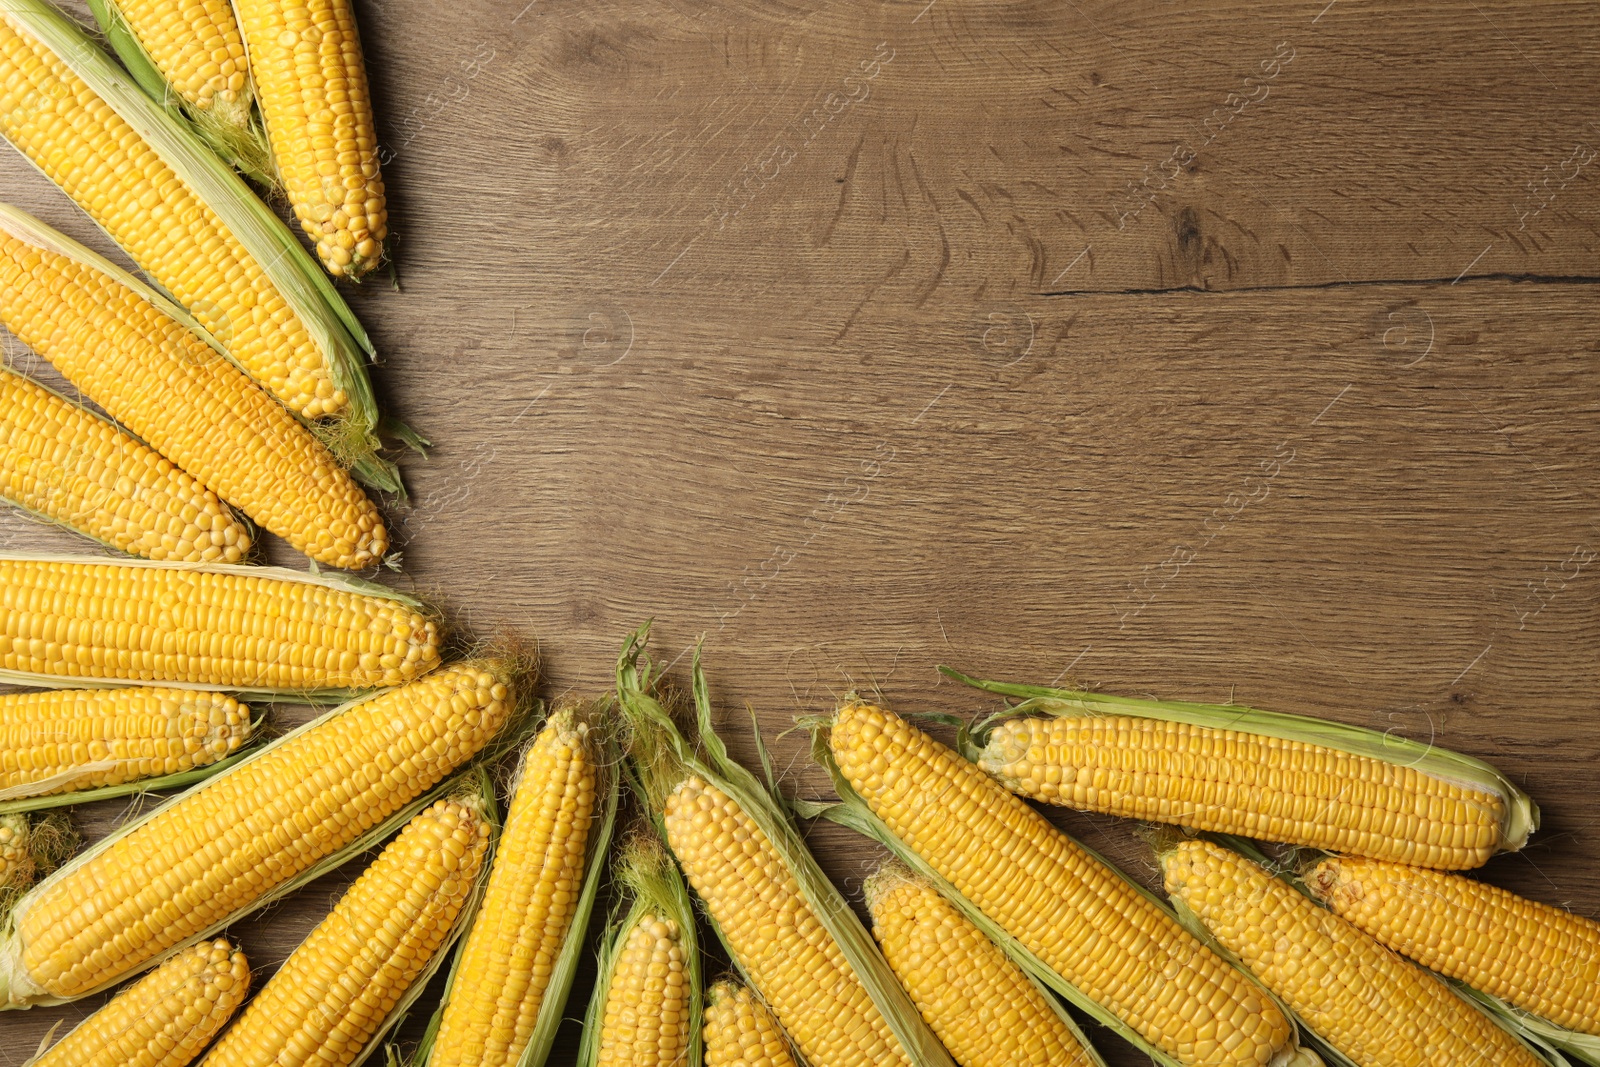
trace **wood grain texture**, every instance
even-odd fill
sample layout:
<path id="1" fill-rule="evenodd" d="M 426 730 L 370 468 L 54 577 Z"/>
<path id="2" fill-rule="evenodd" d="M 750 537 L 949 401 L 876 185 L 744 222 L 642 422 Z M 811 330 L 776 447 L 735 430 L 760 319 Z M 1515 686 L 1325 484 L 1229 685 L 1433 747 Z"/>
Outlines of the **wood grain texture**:
<path id="1" fill-rule="evenodd" d="M 1393 730 L 1493 759 L 1543 804 L 1545 825 L 1525 853 L 1495 860 L 1486 879 L 1600 917 L 1600 844 L 1596 844 L 1600 595 L 1600 312 L 1595 311 L 1600 17 L 1591 5 L 1445 1 L 1415 10 L 1342 0 L 1284 7 L 922 0 L 886 4 L 461 0 L 446 16 L 421 0 L 359 5 L 384 138 L 403 291 L 370 281 L 351 296 L 385 357 L 376 379 L 387 406 L 438 443 L 428 460 L 403 460 L 413 498 L 388 510 L 406 565 L 393 582 L 437 596 L 477 633 L 513 628 L 542 642 L 549 694 L 603 689 L 624 632 L 652 616 L 663 661 L 704 633 L 713 689 L 736 754 L 754 754 L 744 706 L 754 707 L 791 789 L 823 791 L 789 722 L 857 687 L 903 710 L 974 713 L 997 705 L 938 678 L 936 663 L 1034 682 L 1069 676 L 1117 692 L 1242 702 Z M 237 931 L 263 975 L 296 944 L 360 868 L 352 864 Z M 86 240 L 93 228 L 15 156 L 0 153 L 2 195 Z M 1150 857 L 1117 820 L 1053 811 L 1056 821 L 1150 880 Z M 0 1067 L 21 1063 L 54 1021 L 80 1019 L 92 1003 L 0 1017 Z M 843 830 L 810 831 L 823 865 L 854 893 L 878 855 Z M 0 545 L 71 549 L 71 536 L 3 514 Z M 1128 1067 L 1144 1060 L 1101 1034 L 1108 1061 Z M 90 834 L 106 832 L 117 806 L 83 812 Z"/>

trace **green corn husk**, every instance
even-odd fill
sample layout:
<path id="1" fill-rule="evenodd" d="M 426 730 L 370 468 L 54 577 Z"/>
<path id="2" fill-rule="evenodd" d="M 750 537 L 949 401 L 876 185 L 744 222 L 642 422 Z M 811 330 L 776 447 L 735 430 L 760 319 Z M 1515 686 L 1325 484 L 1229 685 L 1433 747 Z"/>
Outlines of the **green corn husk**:
<path id="1" fill-rule="evenodd" d="M 112 49 L 134 80 L 149 97 L 169 113 L 187 122 L 206 145 L 246 176 L 265 188 L 275 191 L 280 188 L 264 128 L 253 106 L 254 88 L 248 77 L 245 96 L 229 114 L 192 107 L 174 90 L 141 43 L 117 0 L 87 0 L 88 8 Z"/>
<path id="2" fill-rule="evenodd" d="M 212 925 L 183 940 L 157 956 L 99 986 L 68 998 L 30 995 L 13 1001 L 11 987 L 15 956 L 15 911 L 28 896 L 48 890 L 54 883 L 163 812 L 237 770 L 354 708 L 391 690 L 370 693 L 336 707 L 259 748 L 203 782 L 169 798 L 85 849 L 0 912 L 0 1011 L 65 1004 L 99 993 L 155 966 L 197 942 L 213 938 L 235 922 L 283 898 L 382 842 L 429 804 L 455 789 L 467 774 L 498 759 L 524 740 L 530 722 L 538 716 L 539 703 L 526 693 L 528 686 L 518 685 L 522 693 L 517 707 L 497 735 L 459 772 L 408 803 L 378 825 L 297 876 L 271 888 Z"/>
<path id="3" fill-rule="evenodd" d="M 437 617 L 437 612 L 422 600 L 380 584 L 341 572 L 322 572 L 313 561 L 308 571 L 240 564 L 192 563 L 125 558 L 112 559 L 49 553 L 0 553 L 0 561 L 106 565 L 187 570 L 302 583 L 389 600 L 430 617 Z M 96 679 L 0 669 L 0 684 L 52 688 L 122 688 L 152 685 L 192 691 L 221 691 L 251 697 L 317 704 L 354 700 L 373 691 L 366 689 L 278 690 L 229 687 L 197 682 L 151 680 Z"/>
<path id="4" fill-rule="evenodd" d="M 1245 732 L 1330 748 L 1416 770 L 1443 781 L 1497 795 L 1504 807 L 1500 851 L 1517 851 L 1539 825 L 1539 809 L 1532 799 L 1490 764 L 1467 755 L 1382 732 L 1306 716 L 1259 710 L 1243 706 L 1145 700 L 1082 691 L 980 680 L 941 665 L 940 673 L 975 688 L 1021 701 L 1008 710 L 989 717 L 963 737 L 962 753 L 973 761 L 993 726 L 1004 719 L 1035 714 L 1053 717 L 1128 715 L 1219 730 Z"/>
<path id="5" fill-rule="evenodd" d="M 1233 835 L 1201 834 L 1202 838 L 1237 852 L 1320 907 L 1299 878 L 1290 873 L 1298 864 L 1298 858 L 1286 864 L 1275 862 L 1248 839 Z M 1174 897 L 1167 901 L 1180 924 L 1198 939 L 1243 972 L 1251 973 L 1248 967 L 1217 940 L 1201 918 L 1182 901 Z M 1302 1036 L 1308 1039 L 1329 1067 L 1361 1067 L 1335 1048 L 1303 1019 L 1279 1001 L 1287 1016 L 1294 1019 Z M 1500 1027 L 1519 1039 L 1538 1057 L 1557 1067 L 1570 1067 L 1564 1061 L 1550 1058 L 1548 1049 L 1529 1039 L 1517 1027 L 1498 1017 L 1482 1003 L 1473 1003 L 1474 1007 L 1484 1010 Z M 1158 857 L 1184 835 L 1168 827 L 1152 828 L 1145 835 Z M 1471 991 L 1446 979 L 1440 979 L 1471 1004 L 1474 997 L 1463 995 Z"/>
<path id="6" fill-rule="evenodd" d="M 398 468 L 378 454 L 380 417 L 365 364 L 375 351 L 363 328 L 328 277 L 291 231 L 182 120 L 175 118 L 100 49 L 84 29 L 45 0 L 8 0 L 6 14 L 23 30 L 54 53 L 148 143 L 152 148 L 215 212 L 265 272 L 305 326 L 326 359 L 335 382 L 349 397 L 349 408 L 323 427 L 324 439 L 357 476 L 371 486 L 403 495 Z"/>
<path id="7" fill-rule="evenodd" d="M 833 718 L 807 717 L 798 721 L 812 732 L 812 758 L 828 772 L 840 801 L 831 803 L 797 802 L 797 813 L 806 817 L 824 817 L 880 843 L 911 870 L 934 886 L 1032 978 L 1138 1049 L 1161 1067 L 1186 1067 L 1151 1044 L 1125 1022 L 1077 988 L 986 915 L 891 830 L 852 787 L 833 759 L 826 735 Z M 1171 915 L 1167 903 L 1131 878 L 1103 856 L 1074 838 L 1071 842 L 1125 881 L 1131 888 Z M 1322 1061 L 1313 1050 L 1292 1042 L 1269 1067 L 1319 1067 Z M 1248 970 L 1239 970 L 1282 1011 L 1293 1027 L 1293 1015 Z"/>
<path id="8" fill-rule="evenodd" d="M 254 381 L 248 369 L 234 359 L 224 346 L 184 309 L 159 290 L 90 249 L 48 226 L 33 216 L 9 204 L 0 203 L 0 231 L 26 244 L 64 257 L 76 263 L 105 275 L 126 288 L 197 337 L 230 363 L 248 379 Z M 325 446 L 365 484 L 395 492 L 401 491 L 381 483 L 384 473 L 378 464 L 387 462 L 349 449 L 348 426 L 336 419 L 326 422 L 309 420 L 291 411 L 291 415 Z M 412 432 L 400 423 L 396 435 Z"/>
<path id="9" fill-rule="evenodd" d="M 648 623 L 629 635 L 617 664 L 617 690 L 623 713 L 632 731 L 631 762 L 659 835 L 666 842 L 661 806 L 672 787 L 690 774 L 697 775 L 735 801 L 774 846 L 795 878 L 807 903 L 834 940 L 915 1067 L 954 1067 L 953 1061 L 924 1022 L 853 910 L 817 864 L 771 786 L 771 766 L 757 736 L 768 786 L 731 758 L 713 727 L 710 700 L 697 646 L 692 665 L 692 683 L 699 750 L 688 741 L 656 695 L 652 664 L 644 650 L 649 631 Z M 738 960 L 717 923 L 708 915 L 709 924 L 736 965 Z"/>
<path id="10" fill-rule="evenodd" d="M 597 979 L 585 1016 L 576 1067 L 597 1067 L 605 1010 L 618 960 L 631 932 L 645 918 L 655 916 L 674 921 L 681 931 L 687 981 L 689 985 L 688 1048 L 682 1067 L 701 1067 L 703 1060 L 703 975 L 694 918 L 694 908 L 681 872 L 661 841 L 652 833 L 637 833 L 626 842 L 614 873 L 614 882 L 623 887 L 632 903 L 619 920 L 614 912 L 599 951 Z"/>
<path id="11" fill-rule="evenodd" d="M 72 854 L 78 844 L 78 835 L 64 815 L 57 813 L 46 816 L 31 817 L 20 813 L 0 813 L 0 828 L 20 836 L 26 850 L 26 858 L 21 865 L 0 873 L 0 914 L 8 913 L 14 904 L 37 881 L 47 876 Z"/>
<path id="12" fill-rule="evenodd" d="M 550 1054 L 565 1011 L 603 875 L 615 825 L 620 794 L 620 777 L 615 771 L 615 742 L 610 737 L 602 737 L 597 771 L 601 776 L 603 799 L 598 819 L 592 824 L 586 851 L 583 881 L 575 911 L 552 970 L 529 1043 L 517 1061 L 517 1067 L 543 1067 Z M 464 953 L 456 953 L 441 1002 L 431 1018 L 419 1045 L 408 1058 L 392 1045 L 388 1052 L 387 1067 L 424 1067 L 431 1062 L 433 1048 L 446 1006 L 449 1002 Z M 579 706 L 577 713 L 593 723 L 604 720 L 610 713 L 609 701 L 593 701 Z M 509 792 L 514 797 L 522 771 L 521 761 Z"/>
<path id="13" fill-rule="evenodd" d="M 1020 963 L 1007 952 L 1007 956 L 1034 988 L 1038 991 L 1054 1013 L 1082 1047 L 1091 1063 L 1099 1067 L 1107 1067 L 1104 1059 L 1077 1022 L 1067 1010 L 1063 1002 L 1049 990 L 1030 969 Z M 884 862 L 863 885 L 870 901 L 873 879 L 880 879 L 892 884 L 901 881 L 920 883 L 924 882 L 920 875 L 895 858 Z M 932 881 L 924 883 L 945 895 L 941 887 Z M 826 804 L 818 814 L 827 817 Z M 994 939 L 987 930 L 979 929 L 994 942 Z M 997 944 L 1004 952 L 1006 947 Z"/>

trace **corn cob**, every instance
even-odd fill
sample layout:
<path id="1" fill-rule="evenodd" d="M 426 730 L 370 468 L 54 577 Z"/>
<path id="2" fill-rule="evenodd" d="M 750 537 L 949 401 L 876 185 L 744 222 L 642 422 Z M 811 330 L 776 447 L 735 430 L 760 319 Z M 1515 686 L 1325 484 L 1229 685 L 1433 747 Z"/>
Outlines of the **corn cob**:
<path id="1" fill-rule="evenodd" d="M 18 14 L 0 10 L 0 133 L 71 197 L 161 286 L 174 295 L 250 374 L 298 414 L 311 418 L 336 414 L 350 399 L 337 383 L 326 354 L 260 264 L 218 215 L 126 121 L 58 56 L 26 30 Z"/>
<path id="2" fill-rule="evenodd" d="M 148 558 L 192 562 L 238 562 L 250 548 L 250 534 L 215 494 L 159 454 L 113 424 L 17 373 L 0 369 L 0 494 L 28 511 L 77 530 L 113 548 Z"/>
<path id="3" fill-rule="evenodd" d="M 252 731 L 251 710 L 225 694 L 156 688 L 61 690 L 0 695 L 0 800 L 85 790 L 181 773 L 218 762 L 235 753 Z"/>
<path id="4" fill-rule="evenodd" d="M 369 91 L 351 0 L 235 0 L 269 140 L 293 210 L 330 274 L 357 279 L 380 263 L 387 231 L 387 214 Z"/>
<path id="5" fill-rule="evenodd" d="M 1438 972 L 1571 1030 L 1600 1035 L 1600 923 L 1458 875 L 1351 857 L 1323 859 L 1306 873 L 1306 886 L 1336 914 L 1390 948 Z"/>
<path id="6" fill-rule="evenodd" d="M 487 851 L 491 830 L 478 797 L 440 800 L 409 822 L 290 957 L 201 1063 L 212 1067 L 298 1067 L 309 1064 L 343 1067 L 354 1062 L 389 1021 L 397 1004 L 441 948 L 472 892 Z"/>
<path id="7" fill-rule="evenodd" d="M 31 1067 L 184 1067 L 193 1061 L 243 1002 L 250 986 L 250 971 L 245 956 L 224 939 L 196 944 L 176 955 L 90 1016 L 35 1062 Z"/>
<path id="8" fill-rule="evenodd" d="M 74 679 L 177 683 L 220 688 L 293 693 L 396 685 L 412 680 L 438 664 L 438 637 L 435 623 L 398 601 L 361 593 L 291 572 L 264 569 L 0 557 L 0 670 L 48 684 Z"/>
<path id="9" fill-rule="evenodd" d="M 557 710 L 526 753 L 482 904 L 469 931 L 427 1063 L 437 1067 L 509 1067 L 518 1063 L 532 1036 L 560 955 L 574 921 L 585 876 L 587 846 L 597 809 L 599 771 L 588 724 L 568 708 Z"/>
<path id="10" fill-rule="evenodd" d="M 689 996 L 682 942 L 684 931 L 670 918 L 649 912 L 630 927 L 612 973 L 601 1026 L 597 1063 L 602 1067 L 668 1067 L 687 1061 Z"/>
<path id="11" fill-rule="evenodd" d="M 1292 1032 L 1281 1012 L 1255 986 L 1178 925 L 1168 914 L 978 769 L 897 716 L 865 703 L 847 702 L 838 712 L 829 737 L 832 754 L 846 780 L 890 831 L 985 914 L 1063 978 L 1132 1027 L 1146 1042 L 1184 1064 L 1265 1065 L 1292 1045 Z"/>
<path id="12" fill-rule="evenodd" d="M 1046 1064 L 1091 1067 L 1095 1062 L 1046 996 L 1005 954 L 931 885 L 916 879 L 905 868 L 889 863 L 866 881 L 864 889 L 876 939 L 889 963 L 925 1019 L 961 1067 L 1023 1067 Z"/>
<path id="13" fill-rule="evenodd" d="M 70 252 L 88 253 L 24 214 L 0 205 L 0 321 L 115 418 L 210 489 L 319 562 L 348 570 L 378 565 L 388 548 L 388 536 L 376 507 L 324 445 L 235 366 L 137 292 Z"/>
<path id="14" fill-rule="evenodd" d="M 1364 1067 L 1416 1067 L 1423 1064 L 1536 1067 L 1542 1060 L 1436 978 L 1410 964 L 1241 855 L 1205 840 L 1186 840 L 1164 851 L 1161 858 L 1167 892 L 1199 918 L 1217 939 L 1336 1050 Z"/>
<path id="15" fill-rule="evenodd" d="M 248 124 L 252 98 L 245 47 L 233 10 L 227 0 L 114 0 L 117 9 L 167 83 L 183 102 L 196 110 L 228 112 L 237 115 L 240 126 Z"/>
<path id="16" fill-rule="evenodd" d="M 361 701 L 302 732 L 291 735 L 206 782 L 57 873 L 20 901 L 13 912 L 14 932 L 0 947 L 0 1006 L 83 996 L 136 970 L 183 940 L 214 928 L 383 822 L 481 749 L 509 718 L 514 702 L 505 663 L 472 660 L 444 669 L 418 682 Z"/>
<path id="17" fill-rule="evenodd" d="M 941 673 L 977 688 L 1022 701 L 1005 717 L 977 729 L 978 751 L 963 737 L 963 751 L 1009 788 L 1033 799 L 1220 833 L 1240 835 L 1447 868 L 1479 866 L 1494 852 L 1519 850 L 1539 823 L 1539 811 L 1529 796 L 1488 763 L 1432 744 L 1337 722 L 1246 707 L 1137 699 L 1092 692 L 979 680 L 942 666 Z"/>
<path id="18" fill-rule="evenodd" d="M 708 990 L 704 1034 L 706 1067 L 797 1067 L 786 1038 L 767 1009 L 748 987 L 721 979 Z"/>
<path id="19" fill-rule="evenodd" d="M 1499 796 L 1428 775 L 1422 771 L 1321 746 L 1231 730 L 1219 730 L 1140 717 L 1111 715 L 1073 718 L 1020 717 L 1000 722 L 990 735 L 977 763 L 1011 791 L 1047 803 L 1223 833 L 1451 868 L 1481 866 L 1498 847 L 1505 810 Z"/>

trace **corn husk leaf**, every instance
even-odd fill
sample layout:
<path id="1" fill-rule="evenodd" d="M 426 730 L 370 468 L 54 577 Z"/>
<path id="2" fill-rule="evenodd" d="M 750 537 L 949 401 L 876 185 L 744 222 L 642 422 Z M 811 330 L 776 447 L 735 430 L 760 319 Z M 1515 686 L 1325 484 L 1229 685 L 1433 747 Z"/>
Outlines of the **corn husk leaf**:
<path id="1" fill-rule="evenodd" d="M 1504 806 L 1501 851 L 1518 851 L 1539 824 L 1539 809 L 1531 798 L 1489 763 L 1438 746 L 1356 726 L 1294 714 L 1264 711 L 1239 705 L 1216 705 L 1136 699 L 1090 692 L 980 680 L 941 665 L 940 673 L 976 688 L 1021 701 L 1010 709 L 991 717 L 972 731 L 972 742 L 980 747 L 992 726 L 1003 719 L 1034 714 L 1056 717 L 1130 715 L 1221 730 L 1232 730 L 1322 746 L 1417 770 L 1444 781 L 1498 795 Z M 963 748 L 969 759 L 975 758 L 970 748 Z"/>
<path id="2" fill-rule="evenodd" d="M 336 385 L 349 396 L 349 408 L 329 423 L 326 440 L 339 442 L 336 452 L 363 481 L 396 494 L 404 491 L 396 467 L 380 456 L 376 432 L 380 419 L 365 362 L 375 351 L 363 328 L 321 268 L 283 222 L 183 122 L 173 117 L 100 49 L 84 29 L 45 0 L 8 0 L 6 14 L 23 30 L 53 52 L 147 142 L 152 148 L 217 214 L 272 281 L 325 356 Z"/>
<path id="3" fill-rule="evenodd" d="M 192 333 L 253 382 L 249 370 L 232 357 L 225 346 L 184 309 L 161 291 L 99 254 L 12 205 L 0 203 L 0 231 L 26 244 L 58 255 L 104 275 L 130 290 L 161 313 Z M 386 477 L 373 463 L 375 457 L 349 452 L 346 426 L 337 420 L 329 422 L 312 421 L 290 411 L 289 413 L 365 483 L 391 491 L 390 486 L 372 481 L 374 477 Z"/>
<path id="4" fill-rule="evenodd" d="M 831 753 L 825 732 L 832 719 L 808 718 L 800 722 L 812 731 L 812 758 L 826 769 L 840 799 L 837 803 L 804 802 L 798 806 L 801 814 L 827 818 L 880 843 L 916 874 L 931 883 L 1032 978 L 1141 1051 L 1161 1067 L 1185 1067 L 1181 1063 L 1146 1041 L 1137 1031 L 1064 978 L 978 908 L 880 820 L 841 772 Z M 1073 844 L 1095 859 L 1156 906 L 1171 915 L 1166 902 L 1129 877 L 1106 858 L 1074 838 Z M 1321 1061 L 1309 1049 L 1292 1045 L 1273 1067 L 1312 1067 Z M 1240 971 L 1260 989 L 1276 1004 L 1279 1000 L 1246 970 Z M 1294 1019 L 1285 1006 L 1279 1005 L 1286 1019 Z"/>
<path id="5" fill-rule="evenodd" d="M 660 820 L 660 801 L 671 786 L 692 772 L 733 799 L 769 840 L 799 884 L 803 897 L 837 944 L 912 1063 L 920 1067 L 955 1067 L 951 1058 L 926 1025 L 852 909 L 815 862 L 784 807 L 756 777 L 731 758 L 713 727 L 711 705 L 698 645 L 692 661 L 692 687 L 698 740 L 704 755 L 697 752 L 656 697 L 652 665 L 644 650 L 650 624 L 629 635 L 617 664 L 618 699 L 633 732 L 635 770 L 648 797 L 652 820 Z M 738 958 L 714 920 L 710 924 L 732 958 Z"/>
<path id="6" fill-rule="evenodd" d="M 35 886 L 0 916 L 0 1011 L 27 1007 L 60 1005 L 91 996 L 155 966 L 199 941 L 211 939 L 235 922 L 283 898 L 382 842 L 429 804 L 458 787 L 467 771 L 461 772 L 408 803 L 366 833 L 298 875 L 273 888 L 156 957 L 92 989 L 65 999 L 41 994 L 13 1000 L 11 987 L 16 947 L 14 939 L 16 914 L 34 895 L 48 891 L 54 884 L 147 822 L 228 775 L 357 706 L 384 694 L 373 692 L 332 709 L 281 736 L 203 782 L 169 798 L 88 847 Z M 469 771 L 504 754 L 501 738 L 512 737 L 525 727 L 524 718 L 533 712 L 523 708 L 467 767 Z"/>
<path id="7" fill-rule="evenodd" d="M 110 559 L 62 554 L 0 552 L 0 562 L 10 561 L 175 569 L 301 583 L 393 601 L 415 611 L 430 614 L 431 610 L 418 599 L 378 583 L 339 572 L 323 572 L 313 564 L 308 571 L 240 564 L 192 563 L 125 558 Z M 296 702 L 324 704 L 342 700 L 347 701 L 372 691 L 347 689 L 295 690 L 220 686 L 207 683 L 160 680 L 132 680 L 71 677 L 33 672 L 0 670 L 0 684 L 55 688 L 122 688 L 157 684 L 163 687 L 195 691 L 223 691 L 247 696 Z"/>
<path id="8" fill-rule="evenodd" d="M 528 1045 L 517 1061 L 517 1067 L 542 1067 L 549 1056 L 563 1018 L 603 876 L 616 821 L 620 790 L 620 776 L 615 773 L 615 743 L 610 737 L 601 740 L 599 765 L 603 778 L 600 818 L 591 825 L 590 839 L 587 843 L 583 882 L 575 911 L 553 968 Z M 440 1004 L 435 1011 L 416 1050 L 407 1058 L 391 1047 L 388 1067 L 398 1067 L 402 1064 L 423 1067 L 430 1062 L 433 1047 L 462 962 L 462 953 L 456 955 Z M 594 702 L 583 714 L 595 720 L 605 717 L 606 702 Z M 514 797 L 522 770 L 521 761 L 510 791 Z"/>
<path id="9" fill-rule="evenodd" d="M 190 107 L 166 79 L 139 40 L 117 0 L 87 0 L 88 8 L 112 49 L 134 80 L 147 95 L 171 115 L 189 123 L 206 145 L 252 180 L 269 189 L 279 188 L 271 153 L 264 131 L 252 110 L 253 87 L 247 75 L 247 88 L 242 100 L 234 108 L 204 110 Z"/>
<path id="10" fill-rule="evenodd" d="M 674 921 L 681 931 L 690 999 L 687 1023 L 689 1042 L 683 1067 L 701 1067 L 703 1060 L 703 974 L 695 923 L 695 910 L 680 870 L 658 837 L 641 832 L 626 842 L 614 872 L 613 882 L 622 887 L 631 903 L 620 919 L 615 916 L 623 900 L 618 901 L 599 950 L 597 980 L 584 1016 L 583 1034 L 578 1053 L 577 1067 L 597 1067 L 605 1010 L 618 960 L 632 930 L 644 919 L 655 916 Z"/>

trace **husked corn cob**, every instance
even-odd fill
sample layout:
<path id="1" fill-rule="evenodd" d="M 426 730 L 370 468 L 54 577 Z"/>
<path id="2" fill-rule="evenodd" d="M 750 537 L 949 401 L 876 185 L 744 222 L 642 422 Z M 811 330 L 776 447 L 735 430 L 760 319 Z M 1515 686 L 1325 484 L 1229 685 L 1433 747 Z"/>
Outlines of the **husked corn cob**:
<path id="1" fill-rule="evenodd" d="M 27 510 L 77 530 L 119 550 L 153 559 L 193 562 L 238 562 L 250 547 L 250 534 L 213 492 L 124 430 L 17 373 L 0 370 L 0 494 Z"/>
<path id="2" fill-rule="evenodd" d="M 202 1062 L 210 1067 L 295 1067 L 312 1064 L 340 1067 L 351 1064 L 390 1016 L 397 1003 L 442 946 L 451 927 L 470 896 L 489 844 L 490 830 L 477 797 L 440 800 L 411 820 L 349 889 L 329 915 L 294 952 Z"/>
<path id="3" fill-rule="evenodd" d="M 250 970 L 244 955 L 224 939 L 200 943 L 180 952 L 90 1016 L 35 1062 L 31 1067 L 187 1067 L 244 1002 L 250 985 Z"/>
<path id="4" fill-rule="evenodd" d="M 214 211 L 164 162 L 147 142 L 53 52 L 22 29 L 16 18 L 0 9 L 0 132 L 89 214 L 145 272 L 177 299 L 254 377 L 295 412 L 311 419 L 336 413 L 346 407 L 349 397 L 337 386 L 329 360 L 266 273 Z"/>
<path id="5" fill-rule="evenodd" d="M 379 510 L 321 442 L 236 367 L 183 326 L 113 277 L 57 252 L 39 247 L 0 229 L 0 322 L 52 363 L 88 397 L 211 490 L 317 561 L 338 568 L 360 569 L 380 564 L 389 543 Z M 226 538 L 226 512 L 212 498 L 206 534 Z"/>
<path id="6" fill-rule="evenodd" d="M 259 101 L 275 160 L 297 217 L 327 269 L 336 276 L 358 278 L 380 263 L 387 231 L 387 213 L 367 80 L 351 0 L 234 0 L 248 48 Z"/>
<path id="7" fill-rule="evenodd" d="M 748 987 L 721 979 L 709 989 L 704 1031 L 706 1067 L 796 1067 L 787 1040 L 767 1009 Z"/>
<path id="8" fill-rule="evenodd" d="M 738 961 L 811 1067 L 883 1067 L 911 1063 L 838 945 L 812 909 L 775 847 L 751 818 L 730 797 L 694 774 L 673 789 L 664 807 L 668 843 Z"/>
<path id="9" fill-rule="evenodd" d="M 1166 890 L 1195 913 L 1220 942 L 1338 1051 L 1364 1067 L 1417 1067 L 1425 1064 L 1536 1067 L 1542 1060 L 1436 978 L 1410 964 L 1246 858 L 1220 846 L 1199 839 L 1183 841 L 1162 854 Z"/>
<path id="10" fill-rule="evenodd" d="M 0 558 L 0 669 L 70 679 L 104 679 L 138 682 L 179 682 L 224 688 L 306 691 L 390 686 L 407 682 L 433 668 L 439 660 L 436 624 L 399 602 L 312 583 L 231 571 L 130 564 Z"/>
<path id="11" fill-rule="evenodd" d="M 100 851 L 65 870 L 17 904 L 14 935 L 0 947 L 0 991 L 15 1004 L 42 993 L 63 998 L 80 996 L 128 973 L 185 939 L 209 928 L 349 844 L 434 785 L 478 751 L 505 723 L 515 703 L 503 663 L 473 660 L 441 670 L 420 681 L 372 697 L 210 779 Z"/>
<path id="12" fill-rule="evenodd" d="M 587 842 L 597 809 L 597 769 L 588 726 L 569 709 L 558 709 L 527 751 L 486 890 L 467 939 L 429 1060 L 431 1067 L 506 1067 L 516 1064 L 532 1035 L 553 970 L 577 908 L 585 870 Z"/>
<path id="13" fill-rule="evenodd" d="M 679 925 L 671 918 L 651 913 L 642 917 L 628 932 L 612 975 L 604 1010 L 599 1042 L 598 1067 L 669 1067 L 685 1063 L 688 1051 L 689 991 Z"/>
<path id="14" fill-rule="evenodd" d="M 1307 743 L 1129 715 L 1052 718 L 1018 717 L 996 724 L 978 763 L 1011 791 L 1043 802 L 1122 816 L 1435 867 L 1462 868 L 1481 866 L 1500 845 L 1504 804 L 1497 795 L 1439 779 L 1417 769 Z"/>
<path id="15" fill-rule="evenodd" d="M 200 111 L 224 111 L 238 116 L 234 121 L 241 125 L 248 124 L 252 95 L 244 43 L 229 0 L 114 0 L 115 5 L 149 58 L 175 92 L 187 105 Z"/>
<path id="16" fill-rule="evenodd" d="M 1323 860 L 1306 873 L 1306 884 L 1333 912 L 1392 949 L 1436 971 L 1573 1031 L 1600 1035 L 1600 923 L 1461 876 L 1354 857 L 1334 857 Z"/>
<path id="17" fill-rule="evenodd" d="M 976 767 L 892 713 L 854 701 L 840 708 L 829 738 L 833 756 L 846 779 L 890 830 L 985 914 L 1075 987 L 1129 1024 L 1143 1039 L 1186 1065 L 1266 1065 L 1293 1043 L 1289 1023 L 1268 997 L 1158 907 Z"/>
<path id="18" fill-rule="evenodd" d="M 0 798 L 34 796 L 105 787 L 148 778 L 177 774 L 218 762 L 235 753 L 253 729 L 249 708 L 223 693 L 153 688 L 58 690 L 0 695 Z"/>
<path id="19" fill-rule="evenodd" d="M 869 878 L 864 888 L 876 938 L 888 962 L 929 1025 L 961 1067 L 1091 1067 L 1095 1063 L 1071 1029 L 1049 1003 L 1044 993 L 981 931 L 931 885 L 913 878 L 907 870 L 889 865 Z"/>

